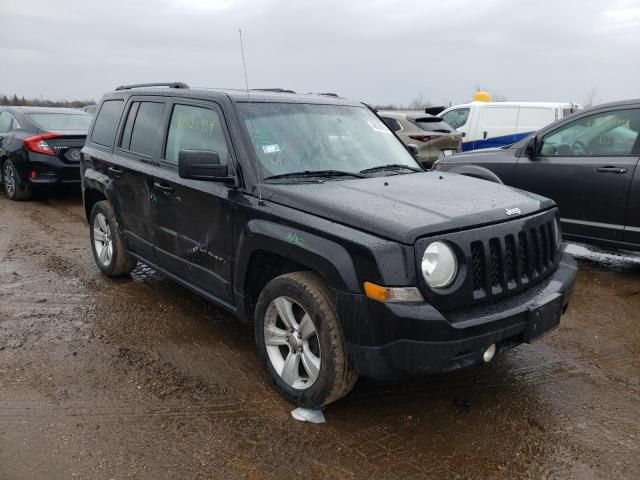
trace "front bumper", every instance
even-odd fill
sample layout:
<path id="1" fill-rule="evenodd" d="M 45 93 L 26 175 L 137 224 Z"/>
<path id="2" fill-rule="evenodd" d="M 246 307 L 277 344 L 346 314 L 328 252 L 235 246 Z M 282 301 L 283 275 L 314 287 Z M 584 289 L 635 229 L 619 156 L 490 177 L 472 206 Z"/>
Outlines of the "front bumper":
<path id="1" fill-rule="evenodd" d="M 575 260 L 563 252 L 558 269 L 544 281 L 525 291 L 506 299 L 456 311 L 441 313 L 428 303 L 412 304 L 379 303 L 362 295 L 336 293 L 338 313 L 343 326 L 348 351 L 359 373 L 366 377 L 378 380 L 390 380 L 451 370 L 469 366 L 482 362 L 482 353 L 494 342 L 500 352 L 524 342 L 523 334 L 528 321 L 529 307 L 554 294 L 562 294 L 562 311 L 566 311 L 575 283 L 577 268 Z"/>

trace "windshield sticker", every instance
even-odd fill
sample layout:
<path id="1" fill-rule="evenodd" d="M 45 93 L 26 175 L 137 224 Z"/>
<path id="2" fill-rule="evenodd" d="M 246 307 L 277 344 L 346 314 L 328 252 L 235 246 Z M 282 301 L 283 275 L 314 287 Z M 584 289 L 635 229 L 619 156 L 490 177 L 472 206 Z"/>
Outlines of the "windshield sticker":
<path id="1" fill-rule="evenodd" d="M 380 133 L 391 134 L 390 130 L 385 126 L 382 122 L 376 121 L 367 120 L 367 124 L 375 131 Z"/>
<path id="2" fill-rule="evenodd" d="M 303 239 L 296 234 L 297 233 L 288 232 L 286 237 L 288 242 L 292 244 L 296 245 L 300 247 L 303 247 Z"/>
<path id="3" fill-rule="evenodd" d="M 281 150 L 278 144 L 272 144 L 270 145 L 263 145 L 262 148 L 263 152 L 267 154 L 276 153 L 280 152 Z"/>

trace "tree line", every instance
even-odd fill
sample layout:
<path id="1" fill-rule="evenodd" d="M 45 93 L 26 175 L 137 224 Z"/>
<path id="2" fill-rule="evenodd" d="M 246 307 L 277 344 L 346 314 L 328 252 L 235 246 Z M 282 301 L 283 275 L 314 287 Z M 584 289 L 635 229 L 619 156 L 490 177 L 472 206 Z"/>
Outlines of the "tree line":
<path id="1" fill-rule="evenodd" d="M 54 107 L 78 108 L 97 103 L 93 100 L 88 99 L 80 100 L 52 100 L 40 98 L 25 98 L 24 96 L 20 97 L 14 94 L 13 96 L 4 95 L 0 96 L 0 106 L 31 106 Z"/>

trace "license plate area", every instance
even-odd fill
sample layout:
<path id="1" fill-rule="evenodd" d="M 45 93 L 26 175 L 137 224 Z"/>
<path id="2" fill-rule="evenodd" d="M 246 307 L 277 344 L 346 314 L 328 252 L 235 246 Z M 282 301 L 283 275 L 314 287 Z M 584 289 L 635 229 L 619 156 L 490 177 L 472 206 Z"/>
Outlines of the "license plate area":
<path id="1" fill-rule="evenodd" d="M 530 306 L 528 312 L 527 323 L 523 335 L 523 340 L 528 343 L 534 342 L 558 326 L 562 312 L 562 294 L 558 293 L 546 297 L 540 301 Z"/>

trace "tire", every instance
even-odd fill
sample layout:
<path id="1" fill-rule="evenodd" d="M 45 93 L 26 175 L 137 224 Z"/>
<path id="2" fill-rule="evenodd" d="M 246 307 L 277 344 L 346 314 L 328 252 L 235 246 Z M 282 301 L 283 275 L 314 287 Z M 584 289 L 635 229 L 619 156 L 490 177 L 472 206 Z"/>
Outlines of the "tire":
<path id="1" fill-rule="evenodd" d="M 20 185 L 19 174 L 11 160 L 7 160 L 2 166 L 2 176 L 5 194 L 10 199 L 16 201 L 21 201 L 30 200 L 32 192 L 30 187 L 28 184 L 24 186 Z"/>
<path id="2" fill-rule="evenodd" d="M 126 250 L 111 204 L 105 200 L 96 203 L 93 207 L 90 218 L 90 235 L 92 251 L 96 264 L 103 274 L 110 277 L 115 277 L 128 275 L 135 267 L 137 262 Z"/>
<path id="3" fill-rule="evenodd" d="M 270 377 L 272 383 L 283 397 L 295 405 L 307 408 L 319 408 L 334 402 L 349 393 L 358 379 L 358 374 L 348 356 L 334 303 L 324 282 L 313 272 L 296 272 L 277 277 L 268 283 L 260 294 L 256 307 L 254 324 L 258 354 Z M 285 330 L 286 325 L 293 325 L 293 330 Z"/>

